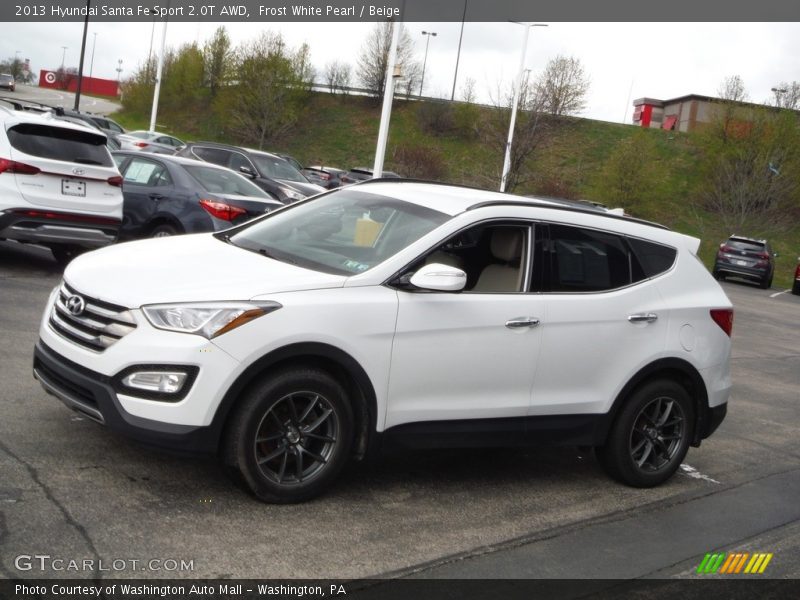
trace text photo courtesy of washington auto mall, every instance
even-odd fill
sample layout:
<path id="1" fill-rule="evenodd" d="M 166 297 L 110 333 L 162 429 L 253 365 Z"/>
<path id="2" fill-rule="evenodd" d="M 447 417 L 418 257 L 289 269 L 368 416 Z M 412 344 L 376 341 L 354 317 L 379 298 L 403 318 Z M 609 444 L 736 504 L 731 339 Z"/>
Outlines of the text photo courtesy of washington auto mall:
<path id="1" fill-rule="evenodd" d="M 800 87 L 800 7 L 776 0 L 657 5 L 625 0 L 384 0 L 38 0 L 0 5 L 0 599 L 285 598 L 788 598 L 800 595 Z"/>

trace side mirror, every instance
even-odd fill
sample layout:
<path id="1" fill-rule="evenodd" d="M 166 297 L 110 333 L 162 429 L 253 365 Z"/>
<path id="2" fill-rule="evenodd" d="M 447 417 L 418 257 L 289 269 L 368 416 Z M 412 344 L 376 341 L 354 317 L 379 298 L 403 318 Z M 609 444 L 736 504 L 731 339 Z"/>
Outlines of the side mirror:
<path id="1" fill-rule="evenodd" d="M 438 263 L 433 263 L 424 266 L 417 271 L 410 279 L 410 283 L 418 288 L 435 291 L 451 292 L 455 292 L 463 290 L 466 284 L 466 273 L 457 268 Z"/>
<path id="2" fill-rule="evenodd" d="M 256 178 L 256 174 L 253 171 L 253 170 L 246 166 L 241 166 L 239 169 L 240 172 L 252 178 Z"/>

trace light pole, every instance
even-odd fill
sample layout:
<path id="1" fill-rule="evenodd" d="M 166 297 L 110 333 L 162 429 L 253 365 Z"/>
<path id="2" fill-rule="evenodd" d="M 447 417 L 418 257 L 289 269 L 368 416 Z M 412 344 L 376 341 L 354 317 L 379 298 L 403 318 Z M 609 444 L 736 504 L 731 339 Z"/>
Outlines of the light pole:
<path id="1" fill-rule="evenodd" d="M 532 27 L 547 27 L 547 24 L 535 23 L 531 24 L 525 23 L 516 23 L 524 25 L 525 29 L 519 67 L 515 85 L 508 136 L 506 145 L 504 161 L 499 191 L 504 192 L 506 187 L 511 161 L 511 153 L 515 123 L 524 72 L 524 66 L 527 50 L 527 46 L 530 29 Z"/>
<path id="2" fill-rule="evenodd" d="M 118 59 L 118 67 L 115 69 L 117 73 L 117 81 L 119 84 L 121 73 L 123 70 L 122 66 L 123 60 L 124 59 Z"/>
<path id="3" fill-rule="evenodd" d="M 381 116 L 375 156 L 373 166 L 373 178 L 380 178 L 382 175 L 391 114 L 392 102 L 394 94 L 394 76 L 398 41 L 402 24 L 402 13 L 400 18 L 391 22 L 392 30 L 392 34 L 389 51 Z"/>
<path id="4" fill-rule="evenodd" d="M 460 55 L 463 37 L 464 27 L 467 9 L 467 0 L 464 0 L 464 9 L 462 17 L 461 27 L 459 39 L 455 69 L 452 92 L 451 97 L 451 101 L 454 101 L 456 88 L 458 70 L 460 58 Z"/>
<path id="5" fill-rule="evenodd" d="M 95 52 L 97 35 L 97 32 L 94 32 L 93 35 L 94 37 L 93 42 L 92 53 L 90 61 L 90 71 L 89 76 L 91 80 L 93 73 L 93 64 Z"/>
<path id="6" fill-rule="evenodd" d="M 426 43 L 422 74 L 421 77 L 420 91 L 419 95 L 421 98 L 423 89 L 427 58 L 429 42 L 431 37 L 437 36 L 437 32 L 430 32 L 422 31 L 422 35 L 426 36 Z"/>
<path id="7" fill-rule="evenodd" d="M 61 69 L 63 70 L 65 66 L 65 54 L 68 47 L 64 46 L 62 46 L 62 51 L 63 49 L 62 56 Z"/>

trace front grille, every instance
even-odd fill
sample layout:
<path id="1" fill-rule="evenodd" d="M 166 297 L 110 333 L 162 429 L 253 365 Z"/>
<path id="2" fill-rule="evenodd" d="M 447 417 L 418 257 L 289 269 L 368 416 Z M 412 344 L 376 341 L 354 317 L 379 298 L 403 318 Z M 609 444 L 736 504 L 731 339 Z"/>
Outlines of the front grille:
<path id="1" fill-rule="evenodd" d="M 124 307 L 93 299 L 79 293 L 64 282 L 60 288 L 49 319 L 49 324 L 58 334 L 76 344 L 96 352 L 101 352 L 135 329 L 136 323 L 130 311 Z M 74 296 L 80 297 L 85 305 L 76 315 L 67 307 L 69 299 Z"/>

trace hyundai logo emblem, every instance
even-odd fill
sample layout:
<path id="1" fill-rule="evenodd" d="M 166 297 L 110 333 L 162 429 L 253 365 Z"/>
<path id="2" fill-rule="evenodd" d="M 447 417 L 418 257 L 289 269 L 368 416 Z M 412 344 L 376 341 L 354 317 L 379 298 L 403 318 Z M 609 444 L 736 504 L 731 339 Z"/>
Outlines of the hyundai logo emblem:
<path id="1" fill-rule="evenodd" d="M 86 171 L 84 169 L 75 167 L 77 168 L 75 168 L 72 169 L 73 174 L 79 176 L 84 175 Z"/>
<path id="2" fill-rule="evenodd" d="M 81 296 L 77 295 L 71 295 L 66 301 L 66 308 L 73 316 L 77 316 L 83 313 L 85 306 L 85 301 Z"/>

